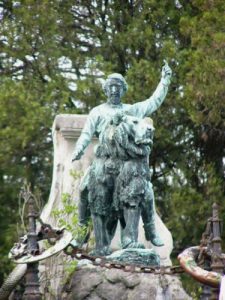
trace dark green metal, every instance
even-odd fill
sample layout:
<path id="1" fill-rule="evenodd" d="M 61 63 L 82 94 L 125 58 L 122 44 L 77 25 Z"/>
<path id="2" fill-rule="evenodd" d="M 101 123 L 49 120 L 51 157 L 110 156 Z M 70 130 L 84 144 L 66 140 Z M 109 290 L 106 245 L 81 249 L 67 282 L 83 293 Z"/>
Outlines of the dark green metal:
<path id="1" fill-rule="evenodd" d="M 80 225 L 87 225 L 91 214 L 93 222 L 96 244 L 96 248 L 92 254 L 101 255 L 108 255 L 111 253 L 110 244 L 115 232 L 118 221 L 121 227 L 121 242 L 122 248 L 135 248 L 140 249 L 145 247 L 138 240 L 138 227 L 140 216 L 143 220 L 146 239 L 150 241 L 156 246 L 162 246 L 163 242 L 156 232 L 154 216 L 155 214 L 154 199 L 154 195 L 150 178 L 148 159 L 153 142 L 153 138 L 154 128 L 144 120 L 161 105 L 166 96 L 172 72 L 166 61 L 162 69 L 162 78 L 157 88 L 151 97 L 145 101 L 133 104 L 133 105 L 121 103 L 121 98 L 126 91 L 128 87 L 126 82 L 122 75 L 115 73 L 108 76 L 104 86 L 104 91 L 107 96 L 107 102 L 96 107 L 91 111 L 80 137 L 77 142 L 73 155 L 72 161 L 80 159 L 83 154 L 85 149 L 90 142 L 95 133 L 99 138 L 99 143 L 95 151 L 95 159 L 81 186 L 79 213 Z"/>
<path id="2" fill-rule="evenodd" d="M 211 231 L 212 229 L 212 239 L 211 243 L 212 251 L 212 258 L 211 267 L 212 271 L 222 274 L 224 274 L 224 264 L 222 259 L 221 258 L 222 251 L 221 242 L 222 242 L 221 237 L 221 228 L 222 228 L 221 224 L 221 220 L 219 217 L 219 210 L 218 206 L 215 202 L 212 207 L 212 217 L 211 222 L 212 226 Z M 219 288 L 212 288 L 212 292 L 210 300 L 217 300 L 219 296 Z"/>
<path id="3" fill-rule="evenodd" d="M 28 187 L 24 192 L 23 192 L 23 196 L 25 200 L 25 203 L 29 204 L 28 205 L 28 224 L 27 245 L 27 249 L 29 254 L 33 255 L 37 254 L 39 250 L 37 238 L 36 227 L 36 220 L 38 216 L 35 206 L 35 201 L 33 196 Z M 23 295 L 23 300 L 41 300 L 42 296 L 40 290 L 40 286 L 38 272 L 38 263 L 29 263 L 27 266 L 27 270 L 25 276 L 25 291 Z"/>
<path id="4" fill-rule="evenodd" d="M 128 248 L 130 249 L 119 250 L 115 252 L 111 255 L 107 257 L 107 261 L 113 261 L 122 262 L 137 266 L 139 265 L 142 266 L 144 265 L 158 267 L 160 266 L 160 258 L 158 254 L 152 249 L 136 249 Z"/>

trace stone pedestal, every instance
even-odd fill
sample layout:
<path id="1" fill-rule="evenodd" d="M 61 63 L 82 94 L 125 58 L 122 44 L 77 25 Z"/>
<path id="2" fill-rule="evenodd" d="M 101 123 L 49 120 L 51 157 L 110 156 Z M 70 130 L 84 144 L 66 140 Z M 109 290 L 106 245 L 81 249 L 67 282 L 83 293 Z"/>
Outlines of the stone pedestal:
<path id="1" fill-rule="evenodd" d="M 93 139 L 93 142 L 88 147 L 84 155 L 81 160 L 72 163 L 72 154 L 77 140 L 85 123 L 86 117 L 85 115 L 67 115 L 64 114 L 56 116 L 53 125 L 52 130 L 54 149 L 54 159 L 52 183 L 49 199 L 42 212 L 41 217 L 44 222 L 48 222 L 53 225 L 57 225 L 51 214 L 53 209 L 60 209 L 62 206 L 62 195 L 66 193 L 70 194 L 76 203 L 78 203 L 80 179 L 74 180 L 73 176 L 71 176 L 71 171 L 76 171 L 82 173 L 84 173 L 93 160 L 93 148 L 98 139 Z"/>
<path id="2" fill-rule="evenodd" d="M 116 269 L 109 269 L 88 265 L 85 267 L 78 268 L 70 280 L 65 286 L 60 299 L 65 300 L 104 300 L 102 299 L 113 300 L 117 299 L 120 300 L 191 300 L 191 299 L 182 288 L 179 278 L 174 275 L 160 275 L 140 273 L 131 273 Z"/>
<path id="3" fill-rule="evenodd" d="M 71 175 L 71 171 L 85 172 L 93 159 L 93 146 L 97 143 L 97 139 L 93 139 L 92 143 L 87 148 L 83 157 L 79 161 L 71 162 L 72 154 L 76 142 L 84 125 L 87 116 L 83 115 L 67 115 L 64 114 L 56 116 L 54 121 L 52 130 L 54 147 L 54 157 L 53 176 L 51 190 L 48 202 L 44 208 L 41 217 L 44 222 L 49 223 L 54 226 L 57 226 L 57 220 L 54 219 L 51 213 L 53 209 L 60 209 L 62 206 L 61 198 L 63 193 L 69 193 L 72 197 L 73 201 L 78 202 L 79 198 L 79 187 L 81 179 L 74 180 L 74 179 Z M 161 265 L 171 265 L 170 256 L 173 246 L 172 236 L 157 214 L 156 215 L 156 227 L 161 237 L 165 244 L 163 247 L 153 247 L 160 257 Z M 60 273 L 63 268 L 60 258 L 53 257 L 44 263 L 48 270 L 47 272 L 50 277 L 54 278 L 54 287 L 57 288 L 61 280 L 60 276 L 57 283 L 56 274 Z M 152 248 L 151 244 L 145 240 L 142 220 L 141 220 L 139 231 L 139 241 L 143 243 L 148 248 Z M 120 233 L 118 228 L 116 235 L 112 243 L 112 247 L 115 251 L 120 248 Z M 157 204 L 157 195 L 155 195 L 156 199 Z"/>

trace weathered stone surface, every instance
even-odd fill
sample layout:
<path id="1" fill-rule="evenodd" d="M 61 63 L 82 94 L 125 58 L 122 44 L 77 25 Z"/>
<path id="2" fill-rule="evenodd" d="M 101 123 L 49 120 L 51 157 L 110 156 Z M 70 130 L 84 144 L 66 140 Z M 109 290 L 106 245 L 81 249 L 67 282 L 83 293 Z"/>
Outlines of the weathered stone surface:
<path id="1" fill-rule="evenodd" d="M 156 287 L 150 286 L 148 286 L 150 285 L 145 283 L 140 285 L 131 293 L 130 294 L 128 299 L 131 300 L 138 300 L 136 299 L 143 300 L 151 300 L 156 299 L 157 291 Z M 166 298 L 165 300 L 167 300 Z"/>
<path id="2" fill-rule="evenodd" d="M 76 272 L 72 278 L 71 284 L 70 288 L 71 288 L 73 292 L 68 299 L 74 299 L 81 300 L 86 299 L 86 297 L 90 295 L 98 286 L 100 284 L 104 281 L 103 280 L 101 272 L 96 270 L 97 269 L 92 269 L 88 268 L 88 269 L 83 268 Z M 88 271 L 88 275 L 87 277 L 87 273 Z"/>
<path id="3" fill-rule="evenodd" d="M 140 283 L 141 279 L 140 278 L 137 274 L 127 273 L 123 273 L 121 277 L 121 280 L 127 288 L 132 288 L 136 286 Z"/>
<path id="4" fill-rule="evenodd" d="M 116 300 L 114 299 L 126 300 L 127 298 L 127 293 L 126 288 L 123 283 L 120 282 L 116 284 L 117 285 L 108 282 L 104 282 L 97 287 L 96 292 L 101 298 L 101 299 L 108 300 Z"/>
<path id="5" fill-rule="evenodd" d="M 61 299 L 66 300 L 109 300 L 183 300 L 191 300 L 182 287 L 179 277 L 170 275 L 160 275 L 140 273 L 132 273 L 117 269 L 110 269 L 92 266 L 90 267 L 83 267 L 78 269 L 74 274 L 71 280 L 70 289 L 66 297 L 66 292 Z"/>
<path id="6" fill-rule="evenodd" d="M 122 283 L 128 288 L 132 288 L 139 284 L 141 279 L 140 278 L 137 274 L 133 273 L 124 273 L 126 272 L 121 273 L 121 271 L 116 269 L 105 270 L 105 276 L 108 281 L 112 283 L 124 282 Z"/>
<path id="7" fill-rule="evenodd" d="M 121 281 L 121 274 L 120 270 L 114 269 L 108 269 L 110 270 L 106 270 L 105 275 L 105 276 L 107 280 L 108 281 L 112 283 L 117 283 Z"/>
<path id="8" fill-rule="evenodd" d="M 84 300 L 102 300 L 102 298 L 98 296 L 94 291 L 90 296 L 89 296 Z"/>

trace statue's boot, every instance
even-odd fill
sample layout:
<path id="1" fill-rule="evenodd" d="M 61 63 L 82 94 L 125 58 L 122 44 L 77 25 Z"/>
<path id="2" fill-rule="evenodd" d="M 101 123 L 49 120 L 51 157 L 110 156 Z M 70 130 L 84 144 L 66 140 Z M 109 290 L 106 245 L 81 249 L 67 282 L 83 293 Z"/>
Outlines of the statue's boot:
<path id="1" fill-rule="evenodd" d="M 143 249 L 146 247 L 141 243 L 133 241 L 129 238 L 127 237 L 123 237 L 121 242 L 122 244 L 122 249 L 128 249 L 133 248 L 137 249 L 135 248 Z"/>
<path id="2" fill-rule="evenodd" d="M 155 222 L 149 222 L 151 223 L 144 224 L 145 236 L 147 241 L 150 241 L 153 245 L 158 247 L 163 246 L 164 246 L 164 243 L 157 233 L 156 230 L 155 226 Z"/>
<path id="3" fill-rule="evenodd" d="M 112 252 L 112 251 L 110 247 L 109 246 L 105 246 L 100 249 L 96 249 L 92 250 L 89 254 L 93 256 L 107 256 L 113 253 Z"/>

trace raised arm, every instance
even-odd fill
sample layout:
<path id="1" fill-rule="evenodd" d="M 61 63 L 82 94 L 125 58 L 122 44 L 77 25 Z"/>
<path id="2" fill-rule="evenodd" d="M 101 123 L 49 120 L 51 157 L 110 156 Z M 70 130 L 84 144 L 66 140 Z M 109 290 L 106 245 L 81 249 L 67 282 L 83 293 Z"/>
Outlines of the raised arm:
<path id="1" fill-rule="evenodd" d="M 91 141 L 92 138 L 96 130 L 98 119 L 98 118 L 93 109 L 88 116 L 84 127 L 79 138 L 78 138 L 74 151 L 72 155 L 72 161 L 79 160 L 84 153 L 84 151 Z"/>
<path id="2" fill-rule="evenodd" d="M 163 102 L 166 96 L 168 91 L 168 87 L 170 83 L 170 80 L 172 75 L 172 71 L 167 62 L 164 59 L 164 66 L 163 66 L 161 74 L 162 74 L 161 79 L 156 89 L 151 97 L 144 101 L 133 104 L 129 109 L 129 113 L 138 117 L 142 118 L 151 115 L 154 111 L 158 109 Z"/>

